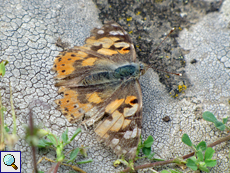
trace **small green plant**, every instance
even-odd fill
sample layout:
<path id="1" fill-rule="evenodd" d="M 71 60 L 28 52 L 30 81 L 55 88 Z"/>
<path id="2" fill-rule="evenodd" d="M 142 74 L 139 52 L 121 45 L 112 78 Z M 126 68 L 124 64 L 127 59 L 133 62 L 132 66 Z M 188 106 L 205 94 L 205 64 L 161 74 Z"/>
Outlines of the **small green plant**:
<path id="1" fill-rule="evenodd" d="M 68 132 L 68 128 L 62 133 L 61 137 L 57 137 L 57 136 L 53 134 L 48 132 L 48 134 L 46 133 L 47 131 L 40 129 L 42 131 L 36 131 L 38 135 L 38 133 L 45 135 L 46 139 L 44 137 L 37 142 L 39 143 L 34 143 L 37 147 L 41 148 L 50 147 L 54 148 L 56 151 L 56 157 L 55 161 L 44 157 L 37 162 L 39 163 L 44 159 L 48 161 L 53 162 L 59 163 L 66 166 L 70 166 L 72 168 L 77 171 L 84 172 L 84 171 L 74 165 L 69 165 L 69 163 L 76 164 L 83 164 L 92 162 L 93 160 L 91 159 L 80 161 L 75 162 L 75 160 L 79 153 L 80 153 L 84 156 L 87 156 L 85 151 L 85 147 L 81 147 L 74 149 L 67 153 L 64 153 L 64 147 L 72 142 L 77 135 L 81 132 L 81 129 L 79 128 L 74 132 L 73 136 L 69 139 Z M 27 137 L 27 141 L 31 140 L 30 139 L 28 135 Z M 67 160 L 67 155 L 69 155 L 69 156 Z"/>
<path id="2" fill-rule="evenodd" d="M 230 128 L 226 125 L 228 118 L 228 117 L 222 119 L 222 122 L 217 120 L 217 119 L 214 115 L 214 114 L 208 111 L 207 111 L 203 113 L 202 116 L 204 120 L 214 123 L 215 127 L 222 131 L 224 131 L 226 129 L 230 130 Z"/>
<path id="3" fill-rule="evenodd" d="M 176 169 L 173 170 L 171 169 L 169 170 L 162 170 L 161 173 L 184 173 Z"/>
<path id="4" fill-rule="evenodd" d="M 152 153 L 151 147 L 154 141 L 153 137 L 152 136 L 148 136 L 148 137 L 143 143 L 142 141 L 142 137 L 140 137 L 141 139 L 139 144 L 138 145 L 138 146 L 136 154 L 136 158 L 135 158 L 136 160 L 140 158 L 144 158 L 142 157 L 138 157 L 140 151 L 141 149 L 143 153 L 145 156 L 143 157 L 147 157 L 149 159 L 153 159 L 153 157 L 155 153 L 153 151 Z"/>
<path id="5" fill-rule="evenodd" d="M 115 168 L 116 167 L 121 163 L 122 163 L 128 167 L 132 170 L 134 171 L 134 162 L 139 159 L 146 158 L 150 159 L 151 160 L 158 160 L 153 158 L 153 157 L 155 153 L 153 151 L 152 153 L 151 147 L 154 141 L 152 136 L 148 136 L 148 137 L 143 143 L 142 138 L 140 135 L 140 141 L 138 145 L 135 158 L 131 160 L 128 161 L 127 162 L 123 156 L 121 159 L 117 159 L 114 163 Z M 145 156 L 141 157 L 138 156 L 141 150 L 142 150 L 142 151 L 144 155 Z"/>
<path id="6" fill-rule="evenodd" d="M 0 76 L 4 77 L 5 73 L 5 67 L 9 62 L 6 60 L 2 60 L 0 63 Z"/>
<path id="7" fill-rule="evenodd" d="M 182 137 L 182 142 L 184 143 L 193 149 L 195 153 L 194 156 L 191 157 L 186 160 L 186 166 L 190 168 L 195 171 L 199 169 L 199 170 L 207 172 L 209 172 L 209 169 L 206 167 L 213 167 L 217 164 L 216 161 L 217 160 L 212 159 L 213 155 L 215 151 L 211 147 L 207 147 L 206 142 L 202 141 L 197 145 L 192 144 L 192 143 L 188 135 L 186 134 L 185 133 Z"/>
<path id="8" fill-rule="evenodd" d="M 16 133 L 17 128 L 16 127 L 16 117 L 14 109 L 13 100 L 12 91 L 10 83 L 9 84 L 10 94 L 11 112 L 13 120 L 13 130 L 11 134 L 10 135 L 10 130 L 8 127 L 4 122 L 4 113 L 6 112 L 6 108 L 3 106 L 2 101 L 1 94 L 1 90 L 0 93 L 0 129 L 0 150 L 5 150 L 5 148 L 7 145 L 10 151 L 17 142 L 18 141 L 18 137 Z M 3 77 L 4 77 L 5 73 L 5 67 L 8 63 L 8 61 L 6 60 L 2 60 L 0 63 L 0 76 Z"/>
<path id="9" fill-rule="evenodd" d="M 205 172 L 209 172 L 208 166 L 209 167 L 214 167 L 217 163 L 215 159 L 212 159 L 213 155 L 215 152 L 211 147 L 215 146 L 222 143 L 230 140 L 230 134 L 212 143 L 207 146 L 206 142 L 202 141 L 197 145 L 194 145 L 187 134 L 182 135 L 182 142 L 189 146 L 190 147 L 195 151 L 191 153 L 180 157 L 171 159 L 164 161 L 165 160 L 160 160 L 157 162 L 150 163 L 134 167 L 132 162 L 131 161 L 132 164 L 125 162 L 124 164 L 128 166 L 127 168 L 120 172 L 128 172 L 141 169 L 148 168 L 153 172 L 157 172 L 153 170 L 152 171 L 152 167 L 169 164 L 174 163 L 175 163 L 180 166 L 184 166 L 185 165 L 195 171 L 196 170 L 200 170 Z M 222 122 L 217 120 L 217 119 L 212 113 L 207 111 L 203 113 L 203 119 L 214 123 L 215 127 L 222 131 L 226 129 L 229 131 L 230 128 L 227 125 L 228 117 L 222 119 Z M 141 149 L 145 155 L 144 157 L 151 158 L 152 157 L 150 156 L 155 154 L 151 153 L 151 149 L 150 146 L 152 145 L 153 141 L 152 137 L 150 135 L 145 142 L 144 140 L 144 143 L 140 142 L 140 143 L 137 150 L 137 154 L 135 159 L 139 159 L 138 155 Z M 162 170 L 161 173 L 181 173 L 181 172 L 175 169 L 173 170 Z M 156 160 L 158 159 L 153 158 L 153 156 L 151 160 Z"/>

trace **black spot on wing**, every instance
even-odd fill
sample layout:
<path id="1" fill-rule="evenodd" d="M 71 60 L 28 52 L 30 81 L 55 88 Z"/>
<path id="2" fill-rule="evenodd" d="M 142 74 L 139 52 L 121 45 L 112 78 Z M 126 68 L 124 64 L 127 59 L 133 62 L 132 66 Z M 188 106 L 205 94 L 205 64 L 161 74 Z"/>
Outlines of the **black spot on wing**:
<path id="1" fill-rule="evenodd" d="M 132 105 L 128 104 L 122 104 L 117 110 L 121 113 L 123 114 L 125 108 L 132 108 Z"/>
<path id="2" fill-rule="evenodd" d="M 130 103 L 134 104 L 137 103 L 138 103 L 138 99 L 133 99 L 133 101 L 132 99 Z"/>

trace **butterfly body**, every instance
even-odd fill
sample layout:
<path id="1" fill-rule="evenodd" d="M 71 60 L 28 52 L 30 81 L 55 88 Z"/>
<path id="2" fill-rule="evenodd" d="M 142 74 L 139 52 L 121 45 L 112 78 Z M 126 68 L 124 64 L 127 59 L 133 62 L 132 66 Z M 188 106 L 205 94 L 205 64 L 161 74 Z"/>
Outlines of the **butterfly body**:
<path id="1" fill-rule="evenodd" d="M 139 78 L 142 73 L 143 73 L 139 63 L 131 63 L 131 64 L 120 66 L 113 70 L 102 71 L 91 74 L 87 76 L 81 81 L 84 86 L 95 85 L 101 84 L 105 84 L 117 82 L 123 81 L 124 82 L 133 78 Z"/>
<path id="2" fill-rule="evenodd" d="M 90 37 L 86 39 L 86 45 L 79 47 L 75 47 L 60 53 L 54 61 L 54 69 L 57 73 L 56 80 L 56 86 L 59 87 L 59 93 L 64 94 L 63 98 L 56 100 L 59 108 L 69 121 L 73 123 L 80 121 L 87 126 L 95 125 L 94 129 L 99 141 L 103 141 L 108 146 L 118 155 L 123 155 L 129 158 L 133 158 L 135 156 L 141 132 L 142 116 L 142 96 L 139 81 L 139 77 L 144 74 L 149 67 L 137 60 L 134 47 L 128 34 L 115 22 L 108 22 L 101 28 L 95 28 L 92 32 Z"/>

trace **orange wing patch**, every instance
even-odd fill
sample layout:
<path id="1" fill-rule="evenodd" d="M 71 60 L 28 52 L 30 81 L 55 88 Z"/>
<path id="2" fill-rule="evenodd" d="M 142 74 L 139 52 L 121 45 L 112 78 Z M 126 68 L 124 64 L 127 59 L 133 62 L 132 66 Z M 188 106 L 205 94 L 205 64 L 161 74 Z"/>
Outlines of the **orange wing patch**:
<path id="1" fill-rule="evenodd" d="M 106 49 L 107 48 L 102 48 L 96 51 L 99 53 L 105 55 L 110 55 L 110 56 L 118 53 L 116 50 Z"/>
<path id="2" fill-rule="evenodd" d="M 86 103 L 84 104 L 79 102 L 78 98 L 78 94 L 76 91 L 68 89 L 65 87 L 60 87 L 59 92 L 63 92 L 64 94 L 64 98 L 60 99 L 59 99 L 55 101 L 58 106 L 59 104 L 60 109 L 65 116 L 68 120 L 69 122 L 73 123 L 79 121 L 83 117 L 84 113 L 88 111 L 93 108 L 93 105 L 89 103 L 88 104 Z"/>
<path id="3" fill-rule="evenodd" d="M 102 47 L 106 48 L 110 48 L 113 44 L 114 46 L 114 42 L 120 39 L 116 37 L 103 37 L 99 39 L 97 39 L 93 36 L 91 37 L 89 37 L 86 41 L 86 45 L 84 46 L 98 46 L 102 45 Z"/>
<path id="4" fill-rule="evenodd" d="M 125 42 L 118 37 L 103 37 L 98 39 L 97 40 L 95 36 L 91 36 L 93 37 L 89 37 L 86 41 L 85 47 L 93 47 L 93 46 L 97 47 L 97 52 L 104 55 L 109 55 L 109 56 L 120 53 L 123 54 L 129 53 L 130 49 L 129 50 L 130 44 L 130 43 Z"/>
<path id="5" fill-rule="evenodd" d="M 54 65 L 53 70 L 57 71 L 57 75 L 56 78 L 63 78 L 72 73 L 75 69 L 74 65 L 73 67 L 74 62 L 78 60 L 83 60 L 86 56 L 87 58 L 88 54 L 84 52 L 80 51 L 76 51 L 78 52 L 62 52 L 54 61 Z"/>
<path id="6" fill-rule="evenodd" d="M 102 102 L 103 100 L 99 97 L 97 92 L 96 92 L 92 94 L 89 94 L 85 97 L 87 97 L 89 102 L 95 103 L 98 104 Z"/>
<path id="7" fill-rule="evenodd" d="M 137 110 L 139 105 L 137 104 L 138 102 L 138 100 L 136 96 L 130 96 L 126 97 L 125 103 L 130 105 L 133 107 L 129 108 L 131 107 L 125 108 L 124 109 L 124 116 L 126 117 L 134 115 Z"/>
<path id="8" fill-rule="evenodd" d="M 120 100 L 116 99 L 118 100 L 113 101 L 109 104 L 106 106 L 105 111 L 105 112 L 110 113 L 114 112 L 116 109 L 117 111 L 117 109 L 124 101 L 124 99 L 118 99 Z"/>
<path id="9" fill-rule="evenodd" d="M 98 58 L 88 58 L 83 61 L 82 62 L 82 66 L 93 66 L 95 62 L 97 59 Z"/>

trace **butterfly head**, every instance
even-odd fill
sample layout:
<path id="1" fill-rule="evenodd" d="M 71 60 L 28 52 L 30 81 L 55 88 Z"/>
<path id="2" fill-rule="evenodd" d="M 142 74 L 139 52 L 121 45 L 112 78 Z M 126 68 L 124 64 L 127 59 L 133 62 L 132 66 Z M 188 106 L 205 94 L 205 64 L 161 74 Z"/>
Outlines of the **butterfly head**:
<path id="1" fill-rule="evenodd" d="M 144 75 L 148 69 L 150 67 L 148 65 L 142 62 L 140 62 L 139 67 L 140 71 L 140 75 Z"/>

